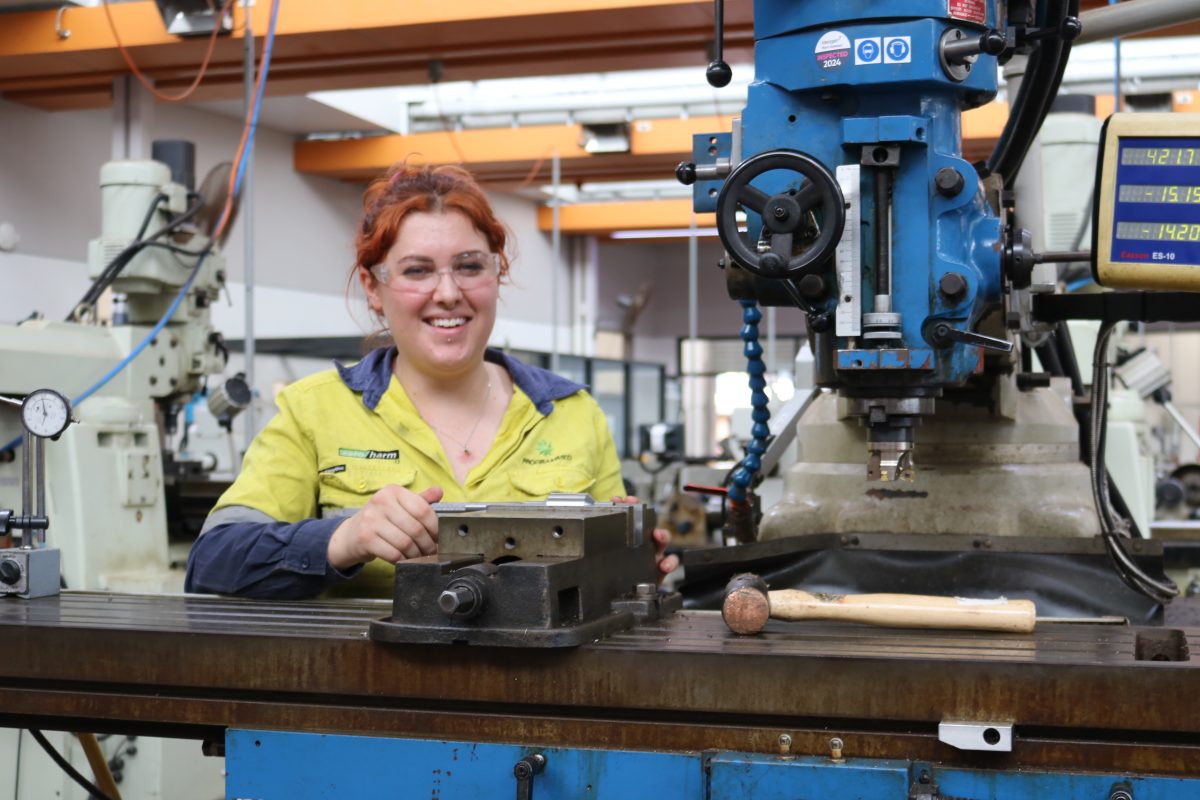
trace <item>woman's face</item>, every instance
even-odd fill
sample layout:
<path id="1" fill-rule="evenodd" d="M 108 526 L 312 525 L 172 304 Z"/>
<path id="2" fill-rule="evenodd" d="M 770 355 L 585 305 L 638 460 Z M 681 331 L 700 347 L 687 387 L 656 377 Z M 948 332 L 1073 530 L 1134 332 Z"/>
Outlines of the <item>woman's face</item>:
<path id="1" fill-rule="evenodd" d="M 401 223 L 394 244 L 375 273 L 391 275 L 416 274 L 437 270 L 430 280 L 432 285 L 415 291 L 412 286 L 397 287 L 395 278 L 385 284 L 372 272 L 360 268 L 359 274 L 372 309 L 384 317 L 404 364 L 430 375 L 464 375 L 480 363 L 495 322 L 499 285 L 498 277 L 466 290 L 459 287 L 450 273 L 451 267 L 473 254 L 487 255 L 491 252 L 486 238 L 462 211 L 451 209 L 440 212 L 411 212 Z"/>

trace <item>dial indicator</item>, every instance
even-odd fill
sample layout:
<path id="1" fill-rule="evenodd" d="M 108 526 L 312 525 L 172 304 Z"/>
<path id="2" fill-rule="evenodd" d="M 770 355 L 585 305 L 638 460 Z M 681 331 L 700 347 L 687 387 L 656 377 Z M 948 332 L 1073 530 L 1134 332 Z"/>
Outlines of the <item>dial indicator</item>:
<path id="1" fill-rule="evenodd" d="M 61 394 L 51 389 L 40 389 L 28 394 L 22 404 L 22 420 L 27 431 L 36 436 L 55 439 L 67 428 L 71 421 L 71 406 L 69 400 Z"/>

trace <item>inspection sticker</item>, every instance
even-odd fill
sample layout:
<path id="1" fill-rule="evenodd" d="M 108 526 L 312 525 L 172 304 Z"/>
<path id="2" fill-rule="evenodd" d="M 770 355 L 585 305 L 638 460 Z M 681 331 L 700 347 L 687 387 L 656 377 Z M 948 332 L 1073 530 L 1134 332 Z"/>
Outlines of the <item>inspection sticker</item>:
<path id="1" fill-rule="evenodd" d="M 873 37 L 869 38 L 856 39 L 854 44 L 855 62 L 856 65 L 870 64 L 877 64 L 882 62 L 882 49 L 880 37 Z"/>
<path id="2" fill-rule="evenodd" d="M 823 69 L 840 68 L 850 56 L 851 50 L 851 42 L 846 35 L 838 31 L 831 31 L 824 34 L 818 41 L 814 50 L 817 61 Z"/>
<path id="3" fill-rule="evenodd" d="M 883 51 L 884 63 L 907 63 L 911 62 L 912 51 L 911 50 L 911 36 L 900 36 L 898 37 L 883 37 Z"/>
<path id="4" fill-rule="evenodd" d="M 982 24 L 986 23 L 986 0 L 947 0 L 948 17 Z"/>

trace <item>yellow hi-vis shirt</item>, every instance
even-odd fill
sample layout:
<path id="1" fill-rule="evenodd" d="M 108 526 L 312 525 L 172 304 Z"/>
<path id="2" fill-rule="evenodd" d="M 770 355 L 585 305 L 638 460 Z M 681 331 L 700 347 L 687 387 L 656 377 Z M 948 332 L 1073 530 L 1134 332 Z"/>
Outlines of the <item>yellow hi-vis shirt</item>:
<path id="1" fill-rule="evenodd" d="M 490 349 L 485 357 L 504 366 L 514 378 L 514 393 L 489 451 L 459 485 L 437 436 L 419 414 L 391 369 L 395 349 L 374 352 L 354 367 L 320 372 L 286 387 L 277 398 L 279 412 L 252 442 L 236 482 L 220 497 L 204 529 L 215 523 L 270 520 L 295 523 L 305 519 L 340 517 L 364 505 L 374 493 L 389 483 L 419 492 L 433 485 L 444 489 L 443 501 L 538 501 L 555 492 L 588 493 L 602 502 L 624 493 L 616 449 L 606 419 L 598 404 L 581 386 Z M 348 581 L 336 581 L 327 589 L 357 596 L 390 596 L 393 590 L 394 567 L 377 559 Z"/>

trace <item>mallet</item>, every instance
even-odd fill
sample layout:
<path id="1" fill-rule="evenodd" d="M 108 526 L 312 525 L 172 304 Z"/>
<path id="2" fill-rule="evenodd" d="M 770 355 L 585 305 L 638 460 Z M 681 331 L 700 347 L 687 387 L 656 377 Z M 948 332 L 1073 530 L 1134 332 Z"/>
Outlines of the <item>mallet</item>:
<path id="1" fill-rule="evenodd" d="M 1035 629 L 1036 611 L 1033 601 L 1021 599 L 982 600 L 948 597 L 882 593 L 878 594 L 838 595 L 815 594 L 798 590 L 768 590 L 766 583 L 756 575 L 746 573 L 735 576 L 726 587 L 721 615 L 731 631 L 740 634 L 760 633 L 769 618 L 788 620 L 830 620 L 871 624 L 886 627 L 915 628 L 962 629 L 1028 633 Z"/>

